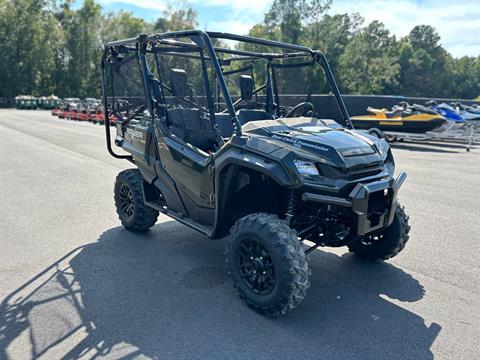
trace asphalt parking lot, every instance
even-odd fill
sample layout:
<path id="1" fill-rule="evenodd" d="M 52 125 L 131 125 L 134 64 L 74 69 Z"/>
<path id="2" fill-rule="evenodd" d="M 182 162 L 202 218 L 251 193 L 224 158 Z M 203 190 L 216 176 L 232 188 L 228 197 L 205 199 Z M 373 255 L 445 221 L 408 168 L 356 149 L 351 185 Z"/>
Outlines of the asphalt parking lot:
<path id="1" fill-rule="evenodd" d="M 113 203 L 113 185 L 116 174 L 130 164 L 107 155 L 102 126 L 57 119 L 43 111 L 0 110 L 0 359 L 152 358 L 158 359 L 358 359 L 474 359 L 480 355 L 480 151 L 477 147 L 467 154 L 462 145 L 401 143 L 393 148 L 398 169 L 405 170 L 409 176 L 401 192 L 401 200 L 410 216 L 412 228 L 410 242 L 399 256 L 388 262 L 376 264 L 363 263 L 342 249 L 320 249 L 310 255 L 311 287 L 304 302 L 294 311 L 279 319 L 265 318 L 249 309 L 239 300 L 228 276 L 223 254 L 224 241 L 211 241 L 182 225 L 162 216 L 153 230 L 141 235 L 129 233 L 119 226 Z"/>

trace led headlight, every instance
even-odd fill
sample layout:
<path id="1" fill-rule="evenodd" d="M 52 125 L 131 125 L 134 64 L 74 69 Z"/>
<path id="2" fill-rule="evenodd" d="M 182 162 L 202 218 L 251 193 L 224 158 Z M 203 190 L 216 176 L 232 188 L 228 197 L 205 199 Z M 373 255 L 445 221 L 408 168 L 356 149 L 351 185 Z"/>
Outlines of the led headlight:
<path id="1" fill-rule="evenodd" d="M 294 160 L 294 163 L 297 169 L 302 176 L 318 176 L 319 174 L 318 170 L 314 163 L 308 161 L 300 160 Z"/>
<path id="2" fill-rule="evenodd" d="M 388 143 L 388 142 L 383 139 L 380 139 L 379 143 L 377 147 L 379 151 L 380 156 L 385 157 L 386 157 L 387 154 L 390 147 Z"/>

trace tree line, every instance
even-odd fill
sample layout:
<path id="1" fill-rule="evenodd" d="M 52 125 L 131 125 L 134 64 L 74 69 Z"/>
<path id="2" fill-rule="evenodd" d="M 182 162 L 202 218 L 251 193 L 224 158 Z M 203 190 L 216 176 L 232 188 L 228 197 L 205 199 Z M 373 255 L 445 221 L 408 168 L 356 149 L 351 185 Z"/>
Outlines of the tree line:
<path id="1" fill-rule="evenodd" d="M 250 29 L 249 35 L 300 44 L 321 50 L 326 54 L 343 94 L 374 94 L 474 99 L 480 95 L 480 56 L 455 58 L 441 46 L 440 37 L 433 27 L 426 25 L 415 26 L 406 37 L 398 38 L 391 33 L 382 22 L 374 21 L 365 25 L 364 20 L 359 14 L 328 15 L 332 0 L 275 0 L 262 21 Z M 19 94 L 47 95 L 55 94 L 61 97 L 99 97 L 101 90 L 100 60 L 104 43 L 113 40 L 137 36 L 142 33 L 198 28 L 197 13 L 188 7 L 168 11 L 154 22 L 148 22 L 127 11 L 106 12 L 93 0 L 85 0 L 79 9 L 73 9 L 73 0 L 0 0 L 0 33 L 2 37 L 0 44 L 0 98 L 12 98 Z"/>

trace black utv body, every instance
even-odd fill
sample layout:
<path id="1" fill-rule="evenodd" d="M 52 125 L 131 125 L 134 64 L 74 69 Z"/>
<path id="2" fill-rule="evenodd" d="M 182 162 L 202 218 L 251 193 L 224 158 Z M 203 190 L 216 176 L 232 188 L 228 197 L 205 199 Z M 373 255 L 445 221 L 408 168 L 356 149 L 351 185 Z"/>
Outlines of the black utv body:
<path id="1" fill-rule="evenodd" d="M 103 82 L 103 98 L 106 119 L 112 116 L 117 118 L 115 144 L 124 150 L 119 153 L 112 149 L 109 122 L 105 120 L 107 147 L 112 156 L 130 161 L 138 168 L 121 172 L 115 182 L 115 203 L 122 224 L 131 231 L 145 231 L 155 223 L 160 212 L 167 215 L 213 239 L 228 237 L 226 254 L 234 284 L 244 301 L 259 312 L 273 316 L 285 313 L 302 301 L 309 286 L 310 270 L 305 255 L 319 246 L 345 246 L 363 259 L 384 260 L 396 255 L 408 241 L 408 218 L 397 200 L 397 192 L 407 176 L 403 173 L 394 179 L 394 161 L 388 144 L 383 140 L 356 132 L 353 128 L 343 101 L 324 55 L 306 47 L 244 36 L 191 30 L 151 35 L 107 43 L 102 60 Z M 321 109 L 315 109 L 310 96 L 323 91 L 332 91 L 343 120 L 343 126 L 322 118 Z M 221 45 L 227 42 L 238 42 L 234 50 Z M 305 250 L 303 240 L 310 240 L 314 245 Z"/>

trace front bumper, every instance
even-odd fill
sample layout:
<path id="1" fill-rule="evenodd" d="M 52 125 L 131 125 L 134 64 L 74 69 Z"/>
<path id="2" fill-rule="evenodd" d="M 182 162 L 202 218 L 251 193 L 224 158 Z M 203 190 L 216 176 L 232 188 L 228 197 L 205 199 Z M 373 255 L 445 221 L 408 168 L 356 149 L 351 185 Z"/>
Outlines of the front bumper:
<path id="1" fill-rule="evenodd" d="M 407 177 L 406 173 L 402 172 L 396 179 L 392 177 L 368 183 L 358 183 L 346 198 L 323 195 L 306 192 L 302 194 L 302 201 L 315 202 L 351 208 L 353 215 L 353 224 L 356 235 L 361 236 L 381 228 L 389 226 L 392 222 L 395 214 L 396 202 L 398 191 Z"/>

